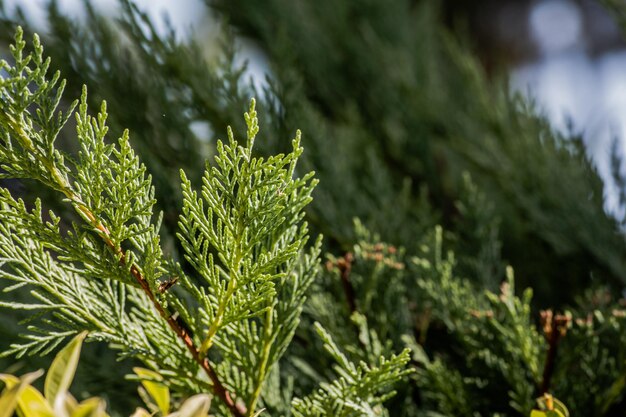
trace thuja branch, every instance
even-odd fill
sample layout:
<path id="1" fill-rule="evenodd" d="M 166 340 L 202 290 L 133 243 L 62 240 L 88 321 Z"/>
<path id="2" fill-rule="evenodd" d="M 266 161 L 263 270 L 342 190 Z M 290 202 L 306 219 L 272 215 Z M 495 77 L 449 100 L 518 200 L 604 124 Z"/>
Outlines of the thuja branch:
<path id="1" fill-rule="evenodd" d="M 234 256 L 234 266 L 231 267 L 226 295 L 220 300 L 217 311 L 216 316 L 208 330 L 205 338 L 200 347 L 199 351 L 201 355 L 205 356 L 213 344 L 215 335 L 222 325 L 225 312 L 228 304 L 231 300 L 238 286 L 240 265 L 242 256 L 239 248 L 241 244 L 241 231 L 236 241 L 236 252 Z M 238 225 L 238 230 L 241 229 Z"/>
<path id="2" fill-rule="evenodd" d="M 78 213 L 83 217 L 99 232 L 98 234 L 116 257 L 121 265 L 129 268 L 129 272 L 150 300 L 160 315 L 183 342 L 195 360 L 206 373 L 211 380 L 214 393 L 226 404 L 234 416 L 245 416 L 247 412 L 245 406 L 236 403 L 231 395 L 221 382 L 205 356 L 200 354 L 189 334 L 159 302 L 152 291 L 148 282 L 143 275 L 139 266 L 135 262 L 129 265 L 122 249 L 111 240 L 109 231 L 102 221 L 95 216 L 91 210 L 72 189 L 68 182 L 61 182 L 62 176 L 52 176 L 59 179 L 58 186 L 72 203 Z M 43 164 L 55 168 L 52 162 L 44 159 L 39 155 Z"/>
<path id="3" fill-rule="evenodd" d="M 266 311 L 264 326 L 265 330 L 263 337 L 263 347 L 257 375 L 256 385 L 251 397 L 251 398 L 248 408 L 250 414 L 249 417 L 253 416 L 260 396 L 265 378 L 268 371 L 268 362 L 273 339 L 272 334 L 274 309 L 272 307 Z"/>
<path id="4" fill-rule="evenodd" d="M 298 323 L 306 289 L 315 275 L 319 248 L 306 255 L 308 230 L 303 211 L 316 184 L 312 171 L 299 178 L 295 174 L 296 163 L 302 152 L 299 130 L 292 142 L 293 152 L 255 159 L 251 150 L 259 128 L 253 99 L 245 116 L 248 129 L 248 143 L 240 146 L 229 128 L 229 143 L 216 142 L 215 166 L 207 166 L 199 193 L 181 171 L 183 202 L 178 235 L 186 258 L 199 280 L 192 280 L 177 265 L 176 279 L 167 279 L 173 269 L 166 264 L 159 241 L 159 221 L 153 221 L 154 186 L 130 144 L 128 130 L 114 144 L 107 142 L 106 104 L 94 118 L 88 114 L 86 89 L 82 95 L 78 112 L 74 113 L 75 102 L 65 115 L 57 111 L 64 84 L 55 87 L 59 74 L 48 81 L 41 46 L 35 41 L 35 53 L 22 54 L 25 43 L 19 30 L 12 50 L 15 66 L 0 60 L 0 69 L 9 74 L 0 81 L 0 163 L 6 177 L 35 179 L 61 193 L 87 226 L 72 223 L 66 234 L 61 231 L 59 217 L 50 212 L 51 222 L 42 219 L 39 199 L 32 215 L 25 209 L 6 213 L 6 230 L 23 230 L 8 242 L 16 247 L 6 260 L 16 266 L 22 259 L 20 248 L 36 249 L 41 263 L 39 270 L 16 271 L 6 277 L 19 283 L 12 289 L 25 284 L 41 285 L 41 276 L 57 276 L 49 273 L 50 250 L 63 272 L 90 288 L 87 303 L 111 326 L 100 337 L 140 355 L 151 367 L 172 370 L 182 384 L 201 367 L 214 394 L 235 417 L 253 416 L 258 403 L 263 401 L 263 385 L 273 365 L 283 356 Z M 80 148 L 77 155 L 67 156 L 53 145 L 69 114 L 76 114 L 76 133 Z M 163 293 L 176 281 L 191 298 L 168 297 L 169 306 L 165 305 Z M 64 324 L 74 330 L 83 330 L 87 319 L 68 313 Z M 44 302 L 27 308 L 49 309 L 48 294 L 55 298 L 54 290 L 45 289 L 41 296 Z M 210 362 L 206 354 L 213 344 L 219 346 L 219 362 Z M 79 293 L 68 279 L 63 281 L 63 290 L 71 297 Z M 65 334 L 55 334 L 48 341 L 52 350 Z M 23 207 L 6 192 L 7 207 Z M 137 338 L 128 339 L 127 326 L 135 326 Z M 95 301 L 106 290 L 106 306 Z M 26 344 L 20 348 L 25 354 L 37 349 Z M 82 315 L 93 315 L 87 306 Z M 153 343 L 165 337 L 167 343 Z M 194 381 L 191 391 L 200 389 Z M 89 277 L 107 279 L 104 283 Z M 128 300 L 134 307 L 124 307 Z M 44 332 L 49 322 L 43 321 Z M 180 350 L 187 349 L 191 357 Z"/>
<path id="5" fill-rule="evenodd" d="M 214 339 L 218 331 L 222 326 L 228 305 L 232 300 L 240 284 L 241 278 L 241 270 L 244 253 L 242 246 L 244 242 L 244 235 L 247 231 L 243 221 L 243 208 L 248 197 L 246 184 L 243 181 L 237 188 L 238 190 L 233 198 L 235 205 L 235 211 L 237 219 L 234 229 L 234 251 L 228 266 L 229 272 L 229 279 L 226 292 L 224 296 L 220 298 L 216 314 L 200 347 L 200 353 L 205 356 L 214 343 Z M 256 101 L 252 98 L 249 113 L 246 113 L 246 120 L 249 125 L 248 134 L 248 147 L 242 149 L 243 154 L 249 162 L 251 158 L 251 153 L 255 135 L 258 131 L 258 126 L 255 107 Z M 241 163 L 239 175 L 243 178 L 249 177 L 250 173 L 250 168 L 248 163 Z M 234 134 L 229 126 L 228 135 L 231 143 L 234 143 Z"/>
<path id="6" fill-rule="evenodd" d="M 82 148 L 81 159 L 73 164 L 75 172 L 65 165 L 63 156 L 54 146 L 54 139 L 67 119 L 53 113 L 56 105 L 51 106 L 45 97 L 47 93 L 54 94 L 58 105 L 63 87 L 63 82 L 55 92 L 41 67 L 41 48 L 24 60 L 20 52 L 23 47 L 20 30 L 16 38 L 17 47 L 13 48 L 17 69 L 2 61 L 0 66 L 12 76 L 1 84 L 3 100 L 0 107 L 0 126 L 3 130 L 2 157 L 2 167 L 15 177 L 33 178 L 62 193 L 80 216 L 102 240 L 120 266 L 130 274 L 134 282 L 148 298 L 153 306 L 190 352 L 192 357 L 208 376 L 213 393 L 220 398 L 234 416 L 245 416 L 247 411 L 244 405 L 237 403 L 218 377 L 207 358 L 200 354 L 189 334 L 158 301 L 141 267 L 121 247 L 122 242 L 131 239 L 138 226 L 133 224 L 125 225 L 131 219 L 151 214 L 152 200 L 150 194 L 150 183 L 143 179 L 143 171 L 128 144 L 128 131 L 121 137 L 119 149 L 104 144 L 104 138 L 108 130 L 106 126 L 106 106 L 104 102 L 98 117 L 94 119 L 87 115 L 86 90 L 83 89 L 80 111 L 76 114 L 78 134 Z M 97 177 L 120 181 L 108 195 L 105 190 L 91 192 L 88 187 L 97 186 L 88 181 Z M 109 224 L 98 214 L 97 199 L 123 208 L 108 209 Z M 22 83 L 25 74 L 36 74 L 38 78 L 32 82 L 40 88 L 33 94 L 26 83 Z M 38 117 L 33 117 L 25 108 L 35 105 Z M 24 69 L 32 59 L 36 67 L 28 71 Z M 51 124 L 53 119 L 58 119 L 58 125 Z M 133 196 L 133 190 L 141 195 Z M 142 228 L 154 226 L 144 224 Z"/>

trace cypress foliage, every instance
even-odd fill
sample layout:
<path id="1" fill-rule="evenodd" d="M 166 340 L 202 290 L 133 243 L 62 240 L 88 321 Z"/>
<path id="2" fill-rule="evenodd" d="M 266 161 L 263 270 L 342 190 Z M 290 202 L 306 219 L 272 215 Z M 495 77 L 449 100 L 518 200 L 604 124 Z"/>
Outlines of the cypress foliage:
<path id="1" fill-rule="evenodd" d="M 214 49 L 209 60 L 204 40 L 181 41 L 173 31 L 160 35 L 147 15 L 125 0 L 118 20 L 102 17 L 87 3 L 86 24 L 73 23 L 53 2 L 48 3 L 49 33 L 44 36 L 45 56 L 37 38 L 27 47 L 16 22 L 32 32 L 23 16 L 3 14 L 4 35 L 13 57 L 2 65 L 0 121 L 0 162 L 6 181 L 0 195 L 0 251 L 7 354 L 48 354 L 73 335 L 88 331 L 87 341 L 104 341 L 124 359 L 152 369 L 180 404 L 194 394 L 209 392 L 214 415 L 343 416 L 527 416 L 537 407 L 550 411 L 549 393 L 561 400 L 573 415 L 622 416 L 626 407 L 626 306 L 623 301 L 625 244 L 620 220 L 604 212 L 602 182 L 577 136 L 557 133 L 527 100 L 509 91 L 504 80 L 488 78 L 468 48 L 440 24 L 437 4 L 425 1 L 297 2 L 282 0 L 205 0 L 208 9 L 227 22 L 216 39 L 205 40 Z M 235 37 L 247 36 L 266 53 L 272 73 L 262 92 L 244 80 L 245 66 L 236 66 Z M 117 394 L 128 403 L 109 401 L 112 414 L 128 415 L 136 403 L 126 385 Z M 119 373 L 86 351 L 79 366 L 96 363 L 103 378 L 119 378 Z M 84 384 L 88 394 L 103 394 L 109 387 Z M 209 126 L 209 138 L 194 133 L 194 123 Z M 618 155 L 614 154 L 615 177 L 622 185 Z M 248 105 L 251 96 L 258 97 L 260 112 Z M 18 317 L 27 318 L 28 326 L 15 326 Z M 214 139 L 227 130 L 226 142 Z"/>

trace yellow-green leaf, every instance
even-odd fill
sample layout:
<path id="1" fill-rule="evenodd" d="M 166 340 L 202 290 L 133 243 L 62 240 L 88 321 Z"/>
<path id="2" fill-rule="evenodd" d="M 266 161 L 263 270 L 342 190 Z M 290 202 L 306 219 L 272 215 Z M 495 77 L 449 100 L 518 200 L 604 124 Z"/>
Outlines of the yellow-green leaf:
<path id="1" fill-rule="evenodd" d="M 159 410 L 164 416 L 169 413 L 170 405 L 170 396 L 169 389 L 161 381 L 165 380 L 160 374 L 152 370 L 136 367 L 132 369 L 141 379 L 141 383 L 146 390 L 154 400 Z"/>
<path id="2" fill-rule="evenodd" d="M 25 417 L 55 417 L 52 409 L 41 393 L 36 389 L 30 385 L 26 385 L 22 391 L 18 398 L 18 408 Z M 5 384 L 8 389 L 20 383 L 20 379 L 12 375 L 0 374 L 0 378 Z"/>
<path id="3" fill-rule="evenodd" d="M 0 396 L 0 417 L 11 417 L 13 414 L 18 404 L 19 398 L 24 389 L 31 383 L 43 374 L 42 370 L 26 374 L 19 379 L 19 382 L 11 387 L 6 387 Z"/>
<path id="4" fill-rule="evenodd" d="M 178 411 L 169 415 L 168 417 L 208 417 L 208 413 L 210 406 L 211 400 L 209 395 L 203 394 L 198 394 L 187 399 L 182 405 Z"/>
<path id="5" fill-rule="evenodd" d="M 568 410 L 564 404 L 559 400 L 558 399 L 553 397 L 553 401 L 554 409 L 559 415 L 559 417 L 570 417 L 569 411 Z"/>
<path id="6" fill-rule="evenodd" d="M 565 415 L 561 412 L 557 410 L 550 410 L 544 411 L 536 410 L 532 410 L 530 416 L 531 417 L 569 417 L 569 414 Z"/>
<path id="7" fill-rule="evenodd" d="M 105 410 L 106 405 L 104 401 L 98 397 L 94 397 L 86 400 L 79 404 L 74 410 L 69 417 L 103 417 L 106 415 Z"/>
<path id="8" fill-rule="evenodd" d="M 79 334 L 62 349 L 57 355 L 53 361 L 48 371 L 44 386 L 44 394 L 49 403 L 56 404 L 58 395 L 68 391 L 73 379 L 80 355 L 82 343 L 88 333 L 86 331 Z"/>
<path id="9" fill-rule="evenodd" d="M 78 406 L 78 402 L 72 394 L 66 391 L 63 395 L 59 397 L 60 402 L 63 406 L 67 413 L 71 415 Z"/>
<path id="10" fill-rule="evenodd" d="M 131 416 L 132 417 L 151 417 L 151 415 L 149 412 L 142 408 L 138 407 L 135 411 Z"/>

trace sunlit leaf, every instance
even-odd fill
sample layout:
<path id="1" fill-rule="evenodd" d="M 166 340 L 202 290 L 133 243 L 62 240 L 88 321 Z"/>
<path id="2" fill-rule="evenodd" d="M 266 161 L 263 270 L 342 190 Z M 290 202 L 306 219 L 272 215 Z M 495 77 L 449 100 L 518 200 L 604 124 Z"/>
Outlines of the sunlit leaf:
<path id="1" fill-rule="evenodd" d="M 132 369 L 141 379 L 141 383 L 146 390 L 154 400 L 159 410 L 163 415 L 167 415 L 169 413 L 170 405 L 170 398 L 169 389 L 162 383 L 157 381 L 163 381 L 163 377 L 159 373 L 143 368 L 136 367 Z"/>
<path id="2" fill-rule="evenodd" d="M 138 407 L 135 411 L 131 416 L 132 417 L 151 417 L 151 414 L 147 411 L 145 409 L 141 408 Z"/>
<path id="3" fill-rule="evenodd" d="M 30 373 L 29 373 L 21 377 L 18 383 L 9 388 L 8 385 L 0 396 L 0 417 L 11 417 L 17 407 L 19 398 L 24 389 L 43 374 L 42 370 Z"/>
<path id="4" fill-rule="evenodd" d="M 46 399 L 52 404 L 56 404 L 58 395 L 68 391 L 73 379 L 80 355 L 82 343 L 88 332 L 83 332 L 78 335 L 66 346 L 57 354 L 48 371 L 44 386 L 44 394 Z"/>
<path id="5" fill-rule="evenodd" d="M 55 417 L 52 409 L 41 393 L 36 389 L 28 384 L 23 389 L 18 398 L 18 408 L 25 417 Z M 20 380 L 16 376 L 3 374 L 0 378 L 5 384 L 8 389 L 19 384 Z"/>
<path id="6" fill-rule="evenodd" d="M 208 412 L 210 407 L 211 401 L 210 397 L 205 394 L 200 394 L 191 397 L 184 402 L 178 411 L 169 415 L 168 417 L 208 417 Z"/>
<path id="7" fill-rule="evenodd" d="M 101 398 L 93 397 L 95 398 L 90 398 L 84 401 L 77 406 L 75 410 L 71 413 L 70 417 L 106 417 L 105 408 L 105 403 Z"/>

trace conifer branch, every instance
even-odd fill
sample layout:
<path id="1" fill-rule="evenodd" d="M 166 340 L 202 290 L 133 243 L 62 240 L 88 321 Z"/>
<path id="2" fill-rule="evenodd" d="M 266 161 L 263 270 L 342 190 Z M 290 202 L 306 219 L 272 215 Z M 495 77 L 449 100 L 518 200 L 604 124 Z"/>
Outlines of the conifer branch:
<path id="1" fill-rule="evenodd" d="M 244 417 L 247 413 L 245 406 L 236 403 L 230 393 L 221 382 L 218 376 L 212 367 L 207 357 L 201 354 L 186 329 L 180 325 L 178 321 L 166 310 L 156 298 L 147 282 L 136 263 L 130 264 L 130 272 L 154 306 L 159 314 L 182 341 L 191 354 L 193 358 L 200 366 L 211 380 L 213 392 L 222 400 L 234 416 L 239 417 Z M 108 230 L 95 217 L 86 207 L 82 212 L 89 218 L 94 218 L 94 227 L 103 232 L 102 236 L 104 241 L 114 252 L 118 258 L 121 265 L 127 267 L 127 260 L 121 248 L 116 247 L 108 236 Z"/>
<path id="2" fill-rule="evenodd" d="M 200 366 L 211 380 L 213 392 L 221 399 L 235 417 L 243 417 L 247 415 L 247 411 L 244 405 L 236 403 L 231 394 L 224 386 L 221 382 L 218 376 L 212 367 L 207 357 L 201 354 L 186 329 L 179 324 L 174 318 L 158 301 L 150 288 L 149 284 L 143 276 L 138 266 L 133 263 L 130 267 L 130 273 L 134 277 L 150 300 L 161 316 L 182 341 L 191 354 L 193 358 Z M 124 254 L 118 247 L 117 252 L 119 257 L 119 261 L 122 266 L 126 266 L 126 259 Z M 113 249 L 111 239 L 105 239 L 105 243 Z"/>
<path id="3" fill-rule="evenodd" d="M 191 354 L 193 358 L 205 372 L 212 382 L 212 388 L 214 392 L 227 406 L 234 416 L 243 417 L 248 413 L 245 406 L 236 403 L 231 395 L 221 382 L 207 358 L 202 355 L 185 328 L 181 326 L 156 298 L 148 282 L 143 275 L 140 268 L 135 262 L 129 263 L 126 256 L 121 247 L 114 243 L 106 226 L 81 199 L 59 173 L 53 162 L 39 153 L 34 153 L 35 157 L 46 167 L 50 169 L 51 178 L 55 181 L 58 188 L 70 201 L 79 215 L 88 221 L 91 226 L 96 230 L 103 241 L 110 249 L 122 267 L 127 268 L 134 279 L 149 299 L 159 314 L 182 341 Z M 16 135 L 20 136 L 23 131 L 19 126 L 14 126 Z M 23 139 L 28 139 L 25 133 Z M 83 89 L 83 95 L 87 90 Z"/>
<path id="4" fill-rule="evenodd" d="M 69 155 L 51 144 L 72 111 L 55 112 L 64 82 L 55 75 L 44 77 L 50 61 L 22 51 L 21 37 L 11 49 L 16 66 L 0 61 L 0 178 L 31 178 L 64 195 L 70 223 L 44 212 L 31 182 L 0 190 L 0 308 L 7 309 L 0 339 L 12 345 L 0 356 L 48 354 L 69 337 L 87 329 L 90 337 L 144 363 L 177 399 L 211 390 L 211 371 L 221 383 L 225 397 L 247 417 L 258 416 L 257 407 L 274 416 L 384 416 L 388 415 L 529 416 L 538 392 L 555 390 L 574 415 L 602 415 L 626 408 L 626 312 L 604 296 L 620 296 L 624 267 L 623 215 L 616 221 L 604 211 L 601 179 L 577 138 L 562 137 L 526 100 L 491 80 L 455 35 L 441 26 L 441 9 L 425 1 L 409 10 L 404 2 L 369 2 L 337 7 L 334 1 L 320 0 L 314 10 L 290 1 L 208 0 L 230 25 L 253 37 L 277 70 L 268 85 L 264 158 L 253 158 L 254 134 L 241 144 L 206 141 L 238 116 L 251 95 L 228 34 L 215 63 L 204 60 L 207 39 L 183 41 L 172 31 L 165 35 L 129 0 L 122 0 L 121 19 L 102 19 L 86 0 L 87 21 L 78 25 L 60 12 L 55 1 L 49 2 L 51 51 L 55 64 L 71 77 L 70 86 L 92 85 L 114 105 L 110 130 L 130 126 L 135 133 L 133 141 L 156 180 L 147 179 L 126 138 L 112 144 L 98 119 L 80 120 L 79 151 Z M 396 259 L 372 235 L 354 247 L 352 264 L 337 265 L 310 291 L 321 247 L 307 253 L 302 207 L 307 205 L 309 184 L 300 184 L 293 170 L 299 150 L 281 158 L 273 153 L 284 149 L 281 133 L 297 125 L 308 131 L 304 168 L 317 170 L 323 186 L 307 216 L 336 243 L 354 240 L 349 221 L 357 215 L 392 242 L 406 246 L 406 255 Z M 537 328 L 533 305 L 569 306 L 583 315 L 563 339 L 553 318 L 545 321 L 552 332 Z M 179 188 L 178 167 L 199 178 L 207 155 L 214 155 L 196 192 L 184 182 L 185 206 L 177 229 L 179 201 L 172 197 Z M 530 304 L 530 291 L 515 295 L 512 281 L 493 294 L 505 271 L 505 259 L 520 270 L 524 285 L 535 286 L 536 304 Z M 407 363 L 393 355 L 407 344 L 413 347 L 414 377 L 401 385 L 381 383 Z M 330 355 L 327 362 L 308 326 L 299 326 L 301 312 L 329 330 L 321 336 Z M 212 415 L 223 417 L 236 414 L 214 393 Z M 440 222 L 447 226 L 444 252 L 440 228 L 433 245 L 423 234 Z M 612 163 L 615 184 L 626 190 L 618 151 Z M 166 248 L 188 259 L 184 268 L 171 262 L 160 252 Z M 10 16 L 0 0 L 0 17 L 6 30 L 21 13 Z M 557 401 L 546 394 L 542 415 L 559 410 Z M 101 366 L 102 380 L 119 377 L 117 368 Z M 27 316 L 26 326 L 14 330 L 10 324 L 13 315 Z M 157 195 L 165 228 L 152 218 Z M 428 353 L 412 339 L 425 338 L 430 321 Z M 478 182 L 459 186 L 463 170 Z M 113 415 L 124 397 L 114 394 Z M 180 231 L 183 248 L 175 245 L 175 231 Z M 293 336 L 304 342 L 289 348 Z M 386 401 L 397 388 L 397 400 Z M 617 288 L 591 290 L 606 284 Z"/>
<path id="5" fill-rule="evenodd" d="M 1 107 L 0 121 L 9 135 L 4 151 L 7 156 L 10 151 L 9 136 L 16 138 L 21 147 L 22 157 L 37 166 L 37 172 L 31 176 L 63 194 L 83 220 L 87 222 L 109 249 L 121 268 L 128 271 L 135 283 L 140 287 L 160 316 L 183 343 L 193 358 L 209 377 L 214 394 L 221 399 L 234 416 L 241 417 L 246 415 L 247 411 L 244 405 L 236 403 L 231 394 L 224 386 L 207 358 L 202 355 L 189 334 L 163 306 L 157 299 L 140 266 L 124 252 L 121 246 L 122 238 L 113 236 L 103 219 L 98 216 L 97 211 L 86 202 L 61 171 L 59 165 L 69 173 L 63 165 L 63 158 L 54 147 L 54 135 L 50 135 L 45 142 L 37 132 L 31 139 L 23 123 L 31 123 L 32 134 L 32 122 L 25 122 L 20 114 L 17 120 L 8 110 L 15 111 L 6 104 L 6 108 Z M 104 101 L 98 118 L 91 120 L 87 114 L 86 95 L 86 87 L 83 88 L 80 111 L 77 115 L 79 134 L 96 137 L 102 140 L 108 129 L 105 124 L 106 116 L 106 105 Z M 35 37 L 35 53 L 23 60 L 27 65 L 32 57 L 37 66 L 33 72 L 38 76 L 36 80 L 40 87 L 42 96 L 47 89 L 52 87 L 58 78 L 57 73 L 51 83 L 45 80 L 45 73 L 49 60 L 42 64 L 42 49 L 37 37 Z M 123 148 L 117 154 L 112 150 L 121 163 L 135 161 L 129 148 L 123 149 L 129 139 L 126 130 L 120 143 Z M 25 45 L 22 39 L 22 32 L 19 28 L 16 37 L 15 57 L 18 65 L 22 65 L 22 58 L 21 52 Z M 136 173 L 120 173 L 120 175 L 143 175 L 143 169 L 138 166 Z M 57 104 L 62 93 L 64 82 L 57 89 Z M 89 167 L 77 167 L 79 174 L 88 175 L 84 173 Z M 98 143 L 84 145 L 86 151 L 91 146 L 103 146 Z M 19 166 L 16 162 L 12 168 L 19 172 Z M 59 131 L 65 120 L 59 116 L 60 123 Z M 138 207 L 133 213 L 144 214 Z M 104 151 L 101 147 L 102 156 L 107 156 Z M 76 106 L 73 102 L 71 109 Z"/>
<path id="6" fill-rule="evenodd" d="M 205 338 L 201 345 L 199 350 L 202 355 L 206 355 L 213 344 L 216 333 L 222 327 L 227 307 L 238 288 L 240 277 L 240 270 L 244 255 L 242 245 L 244 240 L 245 226 L 242 221 L 243 215 L 241 208 L 246 204 L 242 202 L 246 199 L 245 190 L 238 190 L 235 197 L 238 217 L 235 227 L 234 246 L 235 247 L 232 264 L 229 268 L 229 279 L 226 292 L 224 296 L 220 298 L 218 307 L 215 317 L 208 330 Z M 259 130 L 257 115 L 255 108 L 256 103 L 255 99 L 251 99 L 249 112 L 245 113 L 246 122 L 248 126 L 247 133 L 247 145 L 243 150 L 244 158 L 249 162 L 252 158 L 252 149 L 254 144 L 254 140 Z M 248 164 L 243 163 L 241 167 L 241 176 L 247 176 L 250 174 Z M 230 143 L 234 143 L 234 134 L 229 126 L 228 131 Z"/>
<path id="7" fill-rule="evenodd" d="M 234 257 L 235 257 L 235 267 L 231 269 L 227 288 L 225 296 L 220 300 L 215 318 L 211 324 L 208 330 L 204 340 L 201 345 L 199 351 L 201 355 L 206 355 L 213 344 L 214 338 L 217 332 L 222 325 L 227 306 L 236 290 L 238 281 L 238 273 L 242 257 L 238 249 Z M 235 248 L 239 248 L 241 244 L 241 238 L 239 237 L 236 242 Z"/>
<path id="8" fill-rule="evenodd" d="M 240 145 L 229 128 L 228 143 L 216 142 L 215 164 L 205 168 L 201 191 L 196 191 L 181 171 L 183 202 L 178 235 L 186 258 L 196 274 L 193 279 L 164 256 L 160 242 L 161 217 L 154 219 L 155 188 L 131 146 L 127 129 L 115 144 L 108 141 L 107 110 L 104 102 L 96 117 L 88 114 L 86 89 L 66 114 L 57 111 L 64 84 L 56 73 L 51 80 L 45 77 L 49 61 L 42 58 L 42 47 L 36 38 L 35 53 L 24 58 L 22 34 L 19 30 L 12 52 L 16 65 L 0 61 L 0 162 L 3 177 L 34 179 L 61 193 L 81 220 L 66 225 L 53 211 L 43 217 L 40 199 L 30 211 L 6 189 L 0 190 L 0 279 L 13 282 L 3 293 L 30 286 L 34 302 L 0 301 L 0 307 L 38 312 L 29 319 L 34 322 L 22 336 L 29 342 L 12 344 L 9 353 L 28 354 L 50 352 L 68 336 L 88 329 L 91 339 L 106 341 L 123 356 L 132 356 L 144 362 L 176 395 L 188 395 L 209 390 L 214 395 L 218 416 L 255 417 L 261 404 L 273 414 L 310 415 L 311 406 L 323 408 L 322 416 L 336 415 L 335 401 L 340 400 L 345 411 L 379 413 L 384 402 L 395 394 L 391 386 L 407 374 L 408 350 L 394 356 L 389 346 L 383 350 L 374 330 L 369 331 L 364 321 L 355 322 L 373 344 L 367 363 L 353 364 L 322 329 L 319 335 L 338 364 L 338 379 L 301 401 L 294 400 L 294 411 L 287 410 L 295 392 L 283 384 L 280 363 L 298 327 L 307 292 L 318 271 L 322 237 L 307 251 L 309 232 L 303 215 L 317 181 L 312 171 L 300 177 L 294 170 L 301 153 L 301 132 L 297 131 L 291 152 L 267 157 L 253 157 L 254 140 L 259 128 L 253 99 L 246 117 L 248 143 Z M 67 154 L 53 145 L 70 114 L 76 114 L 77 154 Z M 343 279 L 348 284 L 352 259 L 349 253 Z M 349 289 L 348 301 L 355 312 L 354 289 Z M 181 293 L 166 293 L 177 282 Z"/>
<path id="9" fill-rule="evenodd" d="M 263 336 L 263 348 L 261 354 L 261 358 L 258 371 L 256 385 L 252 394 L 249 406 L 248 405 L 249 417 L 253 416 L 258 402 L 266 375 L 268 371 L 268 365 L 272 342 L 274 341 L 273 332 L 273 323 L 274 307 L 266 311 L 264 327 L 265 331 Z"/>

